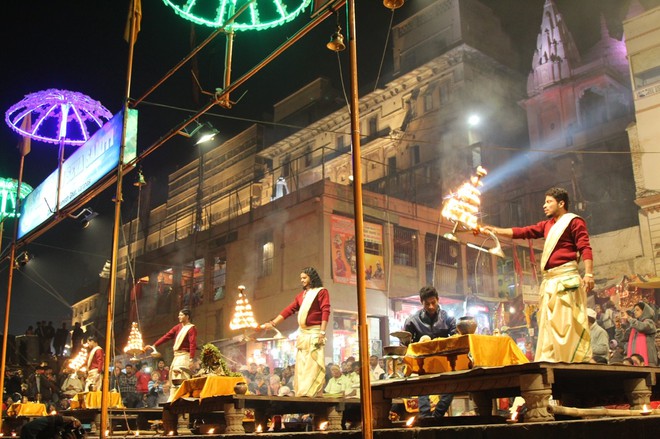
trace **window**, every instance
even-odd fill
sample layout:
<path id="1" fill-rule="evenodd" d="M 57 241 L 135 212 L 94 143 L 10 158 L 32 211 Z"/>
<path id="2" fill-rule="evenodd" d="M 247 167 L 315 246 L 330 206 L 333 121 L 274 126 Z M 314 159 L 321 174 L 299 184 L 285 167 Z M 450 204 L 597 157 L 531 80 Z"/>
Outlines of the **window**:
<path id="1" fill-rule="evenodd" d="M 395 265 L 399 265 L 413 267 L 417 266 L 416 260 L 417 246 L 417 235 L 416 231 L 396 226 L 394 226 L 394 236 L 393 240 L 394 254 L 393 261 Z"/>
<path id="2" fill-rule="evenodd" d="M 259 251 L 258 252 L 261 256 L 259 261 L 260 265 L 259 270 L 259 276 L 264 277 L 272 274 L 273 270 L 274 247 L 272 230 L 262 234 L 258 240 Z"/>
<path id="3" fill-rule="evenodd" d="M 432 93 L 428 93 L 424 95 L 424 111 L 427 112 L 431 111 L 434 107 L 433 102 L 433 95 Z"/>
<path id="4" fill-rule="evenodd" d="M 226 266 L 227 264 L 225 259 L 217 256 L 214 259 L 213 282 L 214 301 L 220 300 L 224 298 L 225 294 L 226 278 Z"/>
<path id="5" fill-rule="evenodd" d="M 306 148 L 304 158 L 305 167 L 307 167 L 311 166 L 312 162 L 312 148 L 309 144 Z"/>
<path id="6" fill-rule="evenodd" d="M 444 83 L 440 85 L 440 102 L 442 103 L 446 103 L 449 101 L 450 93 L 450 87 L 448 82 L 444 82 Z"/>
<path id="7" fill-rule="evenodd" d="M 378 131 L 378 121 L 377 116 L 373 116 L 369 118 L 368 123 L 368 134 L 369 136 L 373 136 L 377 135 Z"/>
<path id="8" fill-rule="evenodd" d="M 282 176 L 287 177 L 290 175 L 291 167 L 291 158 L 290 154 L 287 154 L 284 158 L 284 160 L 281 166 L 282 166 Z"/>
<path id="9" fill-rule="evenodd" d="M 198 306 L 203 303 L 204 281 L 205 263 L 204 259 L 200 258 L 191 263 L 188 267 L 183 267 L 181 275 L 181 282 L 183 293 L 181 300 L 181 308 L 189 308 Z"/>
<path id="10" fill-rule="evenodd" d="M 461 256 L 461 247 L 459 243 L 442 238 L 432 234 L 426 234 L 424 243 L 426 274 L 426 280 L 427 284 L 435 286 L 439 291 L 454 294 L 463 292 L 463 272 Z"/>
<path id="11" fill-rule="evenodd" d="M 410 150 L 411 165 L 413 166 L 418 165 L 421 161 L 420 150 L 420 146 L 418 145 L 413 145 Z"/>
<path id="12" fill-rule="evenodd" d="M 343 135 L 337 135 L 336 140 L 336 150 L 339 152 L 343 151 L 345 148 L 346 147 L 345 142 L 345 136 Z"/>
<path id="13" fill-rule="evenodd" d="M 394 156 L 388 158 L 388 175 L 392 176 L 397 174 L 397 161 L 396 156 Z"/>
<path id="14" fill-rule="evenodd" d="M 660 59 L 660 46 L 657 46 L 631 56 L 631 69 L 633 73 L 634 85 L 636 89 L 638 89 L 660 81 L 660 67 L 658 64 L 658 59 Z"/>

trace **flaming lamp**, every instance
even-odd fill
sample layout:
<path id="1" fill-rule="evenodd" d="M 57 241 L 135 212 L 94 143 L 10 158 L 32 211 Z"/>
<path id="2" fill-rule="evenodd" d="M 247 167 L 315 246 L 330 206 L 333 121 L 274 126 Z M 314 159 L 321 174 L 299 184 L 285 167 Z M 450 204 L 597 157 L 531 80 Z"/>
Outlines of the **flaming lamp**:
<path id="1" fill-rule="evenodd" d="M 75 371 L 82 370 L 84 371 L 86 369 L 88 353 L 87 348 L 86 344 L 81 347 L 76 357 L 69 362 L 69 367 Z"/>
<path id="2" fill-rule="evenodd" d="M 127 344 L 124 348 L 124 352 L 129 354 L 133 356 L 132 360 L 137 360 L 136 356 L 144 352 L 144 348 L 143 343 L 141 332 L 139 330 L 137 322 L 133 322 L 129 335 Z"/>
<path id="3" fill-rule="evenodd" d="M 257 328 L 258 326 L 253 313 L 252 308 L 244 291 L 246 286 L 240 285 L 238 288 L 239 292 L 238 299 L 237 299 L 234 312 L 233 317 L 230 323 L 230 329 L 235 330 L 253 328 Z"/>
<path id="4" fill-rule="evenodd" d="M 504 257 L 499 241 L 495 234 L 483 228 L 478 222 L 478 218 L 481 200 L 481 193 L 479 187 L 484 184 L 479 180 L 488 173 L 483 167 L 479 166 L 476 171 L 476 175 L 472 176 L 469 181 L 465 183 L 455 192 L 450 194 L 445 200 L 441 214 L 445 218 L 453 223 L 454 227 L 452 232 L 444 234 L 443 237 L 450 240 L 458 241 L 456 234 L 459 229 L 466 231 L 472 231 L 474 235 L 483 234 L 487 235 L 495 241 L 496 245 L 493 249 L 486 249 L 470 243 L 466 245 L 481 251 L 485 251 L 500 257 Z"/>

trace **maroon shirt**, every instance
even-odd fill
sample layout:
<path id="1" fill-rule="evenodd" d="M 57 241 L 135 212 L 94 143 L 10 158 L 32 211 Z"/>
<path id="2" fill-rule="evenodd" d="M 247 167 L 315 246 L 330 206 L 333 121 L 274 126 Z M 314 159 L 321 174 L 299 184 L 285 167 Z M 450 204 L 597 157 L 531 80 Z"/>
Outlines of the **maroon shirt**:
<path id="1" fill-rule="evenodd" d="M 322 288 L 318 293 L 311 305 L 306 320 L 306 325 L 309 326 L 320 325 L 322 321 L 329 321 L 330 313 L 330 301 L 328 289 Z M 301 291 L 295 298 L 293 302 L 279 314 L 285 319 L 299 311 L 300 307 L 302 303 L 305 291 Z"/>
<path id="2" fill-rule="evenodd" d="M 193 359 L 197 348 L 196 340 L 197 332 L 195 325 L 188 330 L 186 335 L 179 348 L 179 350 L 186 351 L 190 351 L 190 358 Z M 171 339 L 175 339 L 176 336 L 183 326 L 183 324 L 179 323 L 171 329 L 164 335 L 158 340 L 154 344 L 155 348 L 161 344 L 162 344 Z"/>
<path id="3" fill-rule="evenodd" d="M 593 260 L 593 255 L 589 240 L 589 236 L 585 222 L 581 217 L 576 217 L 571 221 L 562 234 L 549 258 L 544 271 L 578 259 L 576 254 L 579 252 L 582 259 L 587 260 Z M 534 239 L 547 237 L 549 230 L 556 222 L 555 218 L 543 221 L 534 225 L 523 227 L 513 227 L 513 239 Z"/>

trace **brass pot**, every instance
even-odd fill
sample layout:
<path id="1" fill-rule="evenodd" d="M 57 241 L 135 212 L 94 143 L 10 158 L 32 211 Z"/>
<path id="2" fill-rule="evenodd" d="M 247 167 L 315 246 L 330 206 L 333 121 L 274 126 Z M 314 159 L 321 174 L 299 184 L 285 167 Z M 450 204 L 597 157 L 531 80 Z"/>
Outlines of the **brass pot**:
<path id="1" fill-rule="evenodd" d="M 475 319 L 471 316 L 464 316 L 459 318 L 456 327 L 459 334 L 463 335 L 470 334 L 475 334 L 477 327 L 477 323 Z"/>
<path id="2" fill-rule="evenodd" d="M 235 394 L 246 394 L 246 393 L 248 389 L 247 383 L 243 382 L 239 382 L 234 386 L 234 390 Z"/>

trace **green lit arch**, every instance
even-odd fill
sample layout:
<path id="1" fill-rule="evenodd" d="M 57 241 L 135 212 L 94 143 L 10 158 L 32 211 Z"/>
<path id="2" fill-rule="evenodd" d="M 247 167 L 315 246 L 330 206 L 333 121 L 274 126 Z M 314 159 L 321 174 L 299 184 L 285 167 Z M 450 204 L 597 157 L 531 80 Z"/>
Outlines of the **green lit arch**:
<path id="1" fill-rule="evenodd" d="M 312 0 L 255 0 L 249 6 L 247 10 L 240 15 L 232 26 L 233 31 L 263 30 L 276 27 L 295 19 L 310 4 Z M 233 15 L 233 11 L 237 10 L 247 2 L 246 0 L 163 0 L 165 4 L 173 8 L 178 15 L 194 23 L 216 28 L 225 26 L 225 21 Z"/>
<path id="2" fill-rule="evenodd" d="M 16 211 L 16 195 L 18 188 L 18 181 L 11 178 L 0 177 L 0 219 L 7 217 L 11 218 L 18 217 L 20 213 Z M 24 182 L 22 182 L 20 199 L 24 199 L 32 192 L 33 188 Z"/>

